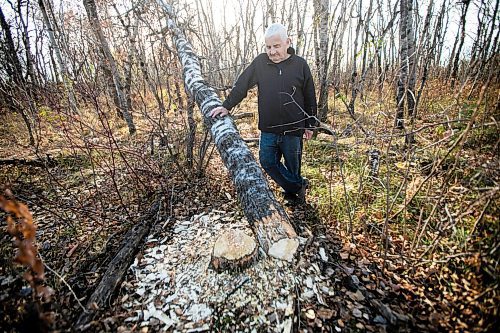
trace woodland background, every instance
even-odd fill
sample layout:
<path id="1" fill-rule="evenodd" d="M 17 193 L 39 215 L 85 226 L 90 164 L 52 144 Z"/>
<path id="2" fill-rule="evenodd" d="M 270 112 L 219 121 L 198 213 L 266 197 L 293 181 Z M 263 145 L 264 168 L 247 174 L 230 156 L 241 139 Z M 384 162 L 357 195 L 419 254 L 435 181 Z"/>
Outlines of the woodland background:
<path id="1" fill-rule="evenodd" d="M 207 84 L 217 90 L 223 100 L 237 76 L 263 48 L 263 31 L 274 20 L 287 25 L 297 54 L 307 59 L 315 77 L 321 121 L 330 127 L 305 144 L 303 173 L 310 181 L 307 210 L 300 216 L 316 237 L 335 233 L 335 251 L 330 254 L 337 264 L 367 260 L 377 266 L 381 277 L 394 282 L 385 294 L 413 316 L 408 329 L 422 331 L 492 331 L 498 322 L 499 282 L 499 72 L 499 0 L 384 0 L 351 0 L 227 1 L 189 0 L 173 2 L 175 18 L 199 57 Z M 182 72 L 161 5 L 154 1 L 104 1 L 0 0 L 0 184 L 3 194 L 0 217 L 16 216 L 1 235 L 0 320 L 3 330 L 22 330 L 33 315 L 39 328 L 70 330 L 81 310 L 79 303 L 87 298 L 128 230 L 148 208 L 156 192 L 165 197 L 164 215 L 183 218 L 214 207 L 239 210 L 233 189 L 193 99 L 184 91 Z M 398 331 L 398 327 L 363 322 L 364 318 L 345 319 L 341 310 L 321 321 L 307 321 L 304 329 L 322 331 L 339 327 L 347 331 L 388 329 Z M 256 114 L 256 90 L 233 113 L 243 137 L 252 144 L 258 136 Z M 26 204 L 34 218 L 36 233 L 28 213 L 18 207 L 9 211 L 7 198 Z M 42 285 L 52 288 L 52 298 L 38 296 L 37 291 L 49 293 Z M 27 283 L 17 262 L 28 265 Z M 27 256 L 13 260 L 18 247 Z M 22 247 L 33 240 L 35 251 Z"/>

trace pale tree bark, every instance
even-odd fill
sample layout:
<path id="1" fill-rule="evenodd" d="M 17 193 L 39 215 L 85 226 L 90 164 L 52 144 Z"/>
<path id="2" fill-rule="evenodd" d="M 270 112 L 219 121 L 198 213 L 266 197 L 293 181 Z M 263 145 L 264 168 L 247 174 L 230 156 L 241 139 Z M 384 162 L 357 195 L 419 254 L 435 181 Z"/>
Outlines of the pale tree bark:
<path id="1" fill-rule="evenodd" d="M 318 46 L 316 52 L 317 65 L 319 80 L 319 92 L 318 115 L 319 120 L 325 123 L 328 113 L 328 86 L 327 82 L 328 72 L 328 59 L 327 55 L 328 49 L 328 36 L 329 0 L 314 0 L 314 14 L 319 42 L 316 42 Z"/>
<path id="2" fill-rule="evenodd" d="M 400 65 L 398 80 L 397 85 L 397 91 L 396 100 L 397 104 L 396 127 L 402 129 L 404 128 L 404 105 L 406 85 L 408 76 L 408 44 L 406 36 L 407 32 L 407 17 L 408 15 L 407 0 L 400 0 L 400 43 L 399 47 Z"/>
<path id="3" fill-rule="evenodd" d="M 397 128 L 404 129 L 405 101 L 407 105 L 408 114 L 413 120 L 414 116 L 415 96 L 415 79 L 416 75 L 415 60 L 415 44 L 412 14 L 413 0 L 400 0 L 400 47 L 399 52 L 400 64 L 396 98 L 397 106 L 397 111 L 395 125 Z M 413 141 L 412 137 L 409 141 Z"/>
<path id="4" fill-rule="evenodd" d="M 357 67 L 358 45 L 358 41 L 359 39 L 361 26 L 363 21 L 362 14 L 362 0 L 358 1 L 358 9 L 357 14 L 358 18 L 357 22 L 355 35 L 354 40 L 354 47 L 352 55 L 352 59 L 351 86 L 351 100 L 348 107 L 348 111 L 352 118 L 356 121 L 355 112 L 355 102 L 357 95 L 359 91 L 358 80 L 358 75 L 359 75 Z"/>
<path id="5" fill-rule="evenodd" d="M 72 81 L 69 75 L 66 64 L 62 57 L 61 53 L 60 48 L 57 42 L 54 34 L 54 30 L 48 16 L 44 0 L 38 0 L 38 4 L 42 14 L 42 18 L 48 34 L 50 41 L 53 52 L 54 51 L 62 78 L 63 84 L 68 95 L 69 103 L 72 112 L 76 114 L 79 113 L 76 100 L 72 86 Z M 48 1 L 48 7 L 50 4 Z"/>
<path id="6" fill-rule="evenodd" d="M 413 21 L 413 0 L 407 0 L 408 14 L 407 19 L 407 23 L 408 57 L 408 65 L 409 69 L 408 78 L 408 85 L 406 91 L 406 95 L 408 110 L 408 114 L 412 122 L 416 116 L 415 111 L 415 96 L 416 74 L 416 50 L 415 35 Z"/>
<path id="7" fill-rule="evenodd" d="M 369 47 L 370 27 L 371 20 L 373 15 L 372 16 L 373 6 L 373 0 L 370 0 L 369 5 L 369 7 L 364 20 L 363 21 L 365 35 L 364 33 L 364 44 L 363 51 L 362 68 L 361 73 L 365 73 L 367 69 L 367 57 L 369 52 L 367 51 Z"/>
<path id="8" fill-rule="evenodd" d="M 202 77 L 199 61 L 193 50 L 191 45 L 173 20 L 173 8 L 162 0 L 157 0 L 169 17 L 168 27 L 172 33 L 179 59 L 183 66 L 184 82 L 187 90 L 197 103 L 202 113 L 205 123 L 210 130 L 216 146 L 236 188 L 237 194 L 243 210 L 256 235 L 259 244 L 267 254 L 273 257 L 285 260 L 292 259 L 298 247 L 297 235 L 290 223 L 286 213 L 275 197 L 254 157 L 241 137 L 230 116 L 214 119 L 209 115 L 212 110 L 222 104 L 213 88 L 207 85 Z"/>
<path id="9" fill-rule="evenodd" d="M 276 13 L 276 2 L 272 0 L 266 0 L 266 7 L 267 9 L 265 19 L 265 25 L 264 29 L 266 29 L 268 25 L 269 25 L 274 22 L 277 18 Z"/>
<path id="10" fill-rule="evenodd" d="M 132 117 L 131 111 L 128 106 L 126 95 L 122 86 L 121 79 L 118 70 L 116 62 L 111 52 L 107 41 L 103 33 L 97 12 L 96 5 L 94 0 L 84 0 L 83 2 L 94 34 L 104 53 L 107 62 L 110 68 L 120 108 L 129 130 L 129 134 L 134 134 L 136 130 Z"/>

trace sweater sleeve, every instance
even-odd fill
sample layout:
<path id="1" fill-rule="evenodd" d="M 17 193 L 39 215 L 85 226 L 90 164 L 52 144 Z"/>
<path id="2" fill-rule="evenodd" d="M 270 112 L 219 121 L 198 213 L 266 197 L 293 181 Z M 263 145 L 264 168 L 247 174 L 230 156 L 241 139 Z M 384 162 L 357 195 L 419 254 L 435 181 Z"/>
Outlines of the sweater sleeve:
<path id="1" fill-rule="evenodd" d="M 228 110 L 230 110 L 237 105 L 247 96 L 248 90 L 257 84 L 256 67 L 256 58 L 241 74 L 238 78 L 231 91 L 225 100 L 222 105 Z"/>
<path id="2" fill-rule="evenodd" d="M 306 113 L 310 116 L 316 117 L 317 113 L 317 106 L 315 90 L 314 82 L 312 76 L 309 66 L 305 62 L 304 69 L 304 74 L 305 82 L 303 87 L 304 101 L 304 105 Z M 312 128 L 318 126 L 316 118 L 309 118 L 306 122 L 306 128 Z"/>

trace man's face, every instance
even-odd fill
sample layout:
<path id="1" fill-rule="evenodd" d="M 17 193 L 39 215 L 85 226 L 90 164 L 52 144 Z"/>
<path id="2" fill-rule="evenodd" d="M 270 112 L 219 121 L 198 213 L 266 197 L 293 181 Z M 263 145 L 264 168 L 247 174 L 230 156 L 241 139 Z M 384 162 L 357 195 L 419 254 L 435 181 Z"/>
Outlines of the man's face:
<path id="1" fill-rule="evenodd" d="M 278 63 L 288 58 L 287 50 L 290 44 L 290 39 L 282 40 L 279 34 L 276 34 L 265 39 L 266 48 L 266 52 L 270 60 L 275 63 Z"/>

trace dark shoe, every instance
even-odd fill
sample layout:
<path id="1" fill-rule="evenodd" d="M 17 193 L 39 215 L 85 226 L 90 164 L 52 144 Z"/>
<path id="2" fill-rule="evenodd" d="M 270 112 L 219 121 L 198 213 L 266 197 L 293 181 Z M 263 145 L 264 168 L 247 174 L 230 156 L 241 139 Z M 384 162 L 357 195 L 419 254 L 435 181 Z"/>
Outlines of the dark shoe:
<path id="1" fill-rule="evenodd" d="M 283 197 L 285 201 L 285 203 L 290 204 L 294 204 L 297 200 L 297 194 L 293 193 L 285 192 L 283 192 Z"/>
<path id="2" fill-rule="evenodd" d="M 306 191 L 309 186 L 309 182 L 305 177 L 302 184 L 302 186 L 297 194 L 297 200 L 299 204 L 304 204 L 306 201 Z"/>

